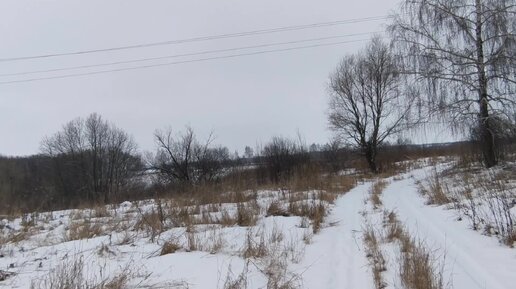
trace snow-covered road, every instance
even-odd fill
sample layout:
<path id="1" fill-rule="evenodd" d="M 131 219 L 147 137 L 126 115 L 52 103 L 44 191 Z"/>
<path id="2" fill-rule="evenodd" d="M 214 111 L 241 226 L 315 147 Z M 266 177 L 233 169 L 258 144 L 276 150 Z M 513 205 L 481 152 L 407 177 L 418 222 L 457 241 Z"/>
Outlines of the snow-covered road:
<path id="1" fill-rule="evenodd" d="M 455 289 L 514 289 L 516 282 L 516 250 L 501 245 L 496 238 L 484 236 L 470 229 L 465 221 L 459 222 L 454 211 L 438 207 L 425 205 L 425 200 L 418 192 L 415 179 L 407 176 L 404 180 L 392 180 L 382 194 L 383 209 L 394 210 L 412 235 L 420 240 L 435 253 L 437 258 L 445 260 L 444 279 Z M 360 213 L 365 209 L 364 201 L 368 196 L 371 183 L 363 183 L 338 199 L 332 212 L 328 218 L 328 222 L 337 222 L 334 226 L 326 228 L 313 238 L 313 244 L 307 247 L 304 260 L 296 270 L 302 273 L 305 288 L 313 289 L 374 288 L 371 271 L 362 244 L 362 230 L 364 220 Z M 389 256 L 389 273 L 386 278 L 397 278 L 392 275 L 398 268 L 397 256 Z M 394 288 L 392 284 L 400 284 L 394 280 L 385 280 L 389 288 Z M 415 170 L 413 174 L 423 176 L 425 170 Z"/>
<path id="2" fill-rule="evenodd" d="M 396 212 L 399 218 L 408 228 L 412 235 L 424 241 L 426 245 L 443 253 L 446 260 L 445 279 L 452 281 L 453 289 L 511 289 L 516 288 L 516 250 L 508 248 L 500 244 L 496 238 L 484 236 L 470 229 L 466 221 L 459 222 L 454 211 L 438 207 L 425 205 L 425 200 L 418 193 L 414 178 L 408 178 L 403 180 L 393 182 L 384 190 L 382 198 L 385 208 Z M 416 176 L 424 173 L 422 169 L 414 172 Z"/>
<path id="3" fill-rule="evenodd" d="M 328 218 L 328 222 L 332 223 L 336 222 L 335 226 L 324 229 L 321 233 L 313 238 L 313 244 L 306 248 L 306 254 L 300 270 L 306 270 L 302 275 L 304 282 L 304 288 L 317 289 L 355 289 L 359 288 L 364 289 L 374 288 L 371 274 L 369 270 L 368 261 L 363 251 L 361 228 L 363 221 L 360 211 L 363 210 L 364 199 L 371 185 L 370 183 L 358 185 L 358 186 L 338 199 L 335 207 Z"/>

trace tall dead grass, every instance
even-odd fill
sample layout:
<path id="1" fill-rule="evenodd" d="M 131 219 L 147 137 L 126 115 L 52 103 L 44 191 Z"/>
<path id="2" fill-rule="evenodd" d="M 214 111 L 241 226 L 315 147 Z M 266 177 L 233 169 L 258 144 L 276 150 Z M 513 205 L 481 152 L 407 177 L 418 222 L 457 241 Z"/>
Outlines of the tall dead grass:
<path id="1" fill-rule="evenodd" d="M 443 289 L 447 287 L 444 277 L 444 270 L 445 256 L 439 255 L 437 250 L 430 250 L 424 242 L 413 237 L 406 231 L 394 212 L 384 212 L 384 225 L 386 229 L 386 240 L 391 241 L 398 241 L 400 256 L 398 262 L 398 275 L 403 286 L 408 289 Z"/>
<path id="2" fill-rule="evenodd" d="M 450 193 L 448 188 L 443 182 L 441 177 L 439 173 L 434 169 L 431 174 L 426 180 L 426 184 L 420 183 L 419 186 L 419 190 L 422 195 L 426 196 L 428 205 L 429 204 L 442 205 L 450 203 L 452 201 L 449 197 Z"/>
<path id="3" fill-rule="evenodd" d="M 388 183 L 384 180 L 378 180 L 373 183 L 373 184 L 370 191 L 370 200 L 373 205 L 374 209 L 378 209 L 382 206 L 381 195 Z"/>
<path id="4" fill-rule="evenodd" d="M 89 277 L 85 269 L 84 261 L 82 257 L 77 257 L 77 258 L 64 262 L 52 270 L 46 275 L 39 280 L 35 280 L 31 282 L 31 289 L 126 289 L 129 281 L 131 278 L 131 273 L 128 267 L 125 268 L 120 272 L 114 276 L 101 278 L 100 276 L 90 275 Z"/>
<path id="5" fill-rule="evenodd" d="M 386 283 L 384 281 L 382 277 L 382 272 L 386 271 L 386 262 L 382 253 L 380 246 L 380 241 L 377 237 L 377 234 L 372 226 L 368 225 L 363 231 L 363 239 L 366 249 L 366 256 L 369 260 L 369 264 L 372 269 L 374 284 L 376 289 L 382 289 L 386 287 Z"/>

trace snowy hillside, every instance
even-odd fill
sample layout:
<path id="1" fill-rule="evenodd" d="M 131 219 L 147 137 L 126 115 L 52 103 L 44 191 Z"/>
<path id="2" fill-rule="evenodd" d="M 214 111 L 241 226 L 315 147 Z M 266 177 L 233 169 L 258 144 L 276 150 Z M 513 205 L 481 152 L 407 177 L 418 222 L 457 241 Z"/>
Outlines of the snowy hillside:
<path id="1" fill-rule="evenodd" d="M 383 178 L 368 178 L 359 175 L 345 176 L 353 188 L 342 192 L 266 190 L 210 196 L 129 202 L 105 207 L 38 213 L 6 218 L 0 221 L 0 288 L 106 288 L 307 288 L 311 289 L 404 288 L 508 289 L 516 287 L 516 252 L 513 248 L 516 228 L 514 223 L 507 223 L 515 220 L 516 180 L 509 170 L 501 168 L 489 172 L 464 172 L 449 163 L 424 162 L 403 173 Z M 489 188 L 475 185 L 474 181 L 503 179 L 503 184 Z M 440 193 L 439 203 L 434 197 Z"/>

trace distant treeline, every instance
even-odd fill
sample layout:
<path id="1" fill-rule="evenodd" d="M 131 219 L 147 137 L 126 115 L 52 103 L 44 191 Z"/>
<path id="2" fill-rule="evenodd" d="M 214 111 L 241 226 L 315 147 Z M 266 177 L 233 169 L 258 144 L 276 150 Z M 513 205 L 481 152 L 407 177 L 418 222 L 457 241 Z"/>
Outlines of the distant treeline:
<path id="1" fill-rule="evenodd" d="M 190 127 L 175 133 L 171 129 L 155 132 L 156 151 L 142 156 L 132 138 L 129 134 L 105 120 L 98 114 L 93 114 L 85 119 L 79 118 L 65 124 L 59 132 L 42 140 L 40 154 L 26 157 L 0 157 L 0 214 L 21 211 L 25 212 L 57 209 L 116 202 L 153 197 L 157 195 L 194 192 L 203 189 L 215 190 L 216 185 L 222 190 L 251 189 L 267 185 L 283 185 L 295 177 L 304 178 L 319 174 L 335 174 L 345 169 L 367 170 L 368 166 L 360 155 L 359 150 L 343 146 L 337 141 L 322 145 L 306 145 L 300 137 L 295 140 L 283 137 L 274 137 L 264 145 L 253 149 L 247 146 L 242 157 L 230 153 L 226 147 L 212 145 L 212 137 L 200 141 Z M 481 156 L 473 142 L 427 145 L 412 145 L 408 140 L 401 140 L 396 143 L 382 146 L 378 162 L 381 172 L 395 168 L 399 161 L 431 156 L 458 155 L 471 161 L 481 160 Z M 514 150 L 514 139 L 505 139 L 500 155 L 512 145 Z"/>

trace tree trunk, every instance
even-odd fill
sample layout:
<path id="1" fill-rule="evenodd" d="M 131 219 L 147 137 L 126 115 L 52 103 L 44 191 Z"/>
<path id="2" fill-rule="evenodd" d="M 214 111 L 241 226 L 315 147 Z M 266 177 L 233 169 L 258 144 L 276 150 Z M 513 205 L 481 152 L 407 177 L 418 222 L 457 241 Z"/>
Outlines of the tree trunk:
<path id="1" fill-rule="evenodd" d="M 482 13 L 481 0 L 475 0 L 476 12 L 476 33 L 477 65 L 479 88 L 478 87 L 479 99 L 478 101 L 479 105 L 479 117 L 480 143 L 484 161 L 484 165 L 488 168 L 496 165 L 497 161 L 495 152 L 494 135 L 490 126 L 490 120 L 488 104 L 488 99 L 487 80 L 485 70 L 483 45 L 482 32 Z"/>
<path id="2" fill-rule="evenodd" d="M 367 163 L 372 173 L 377 174 L 378 172 L 378 170 L 376 162 L 376 146 L 371 145 L 373 144 L 367 143 L 364 149 L 365 156 L 367 161 Z"/>

